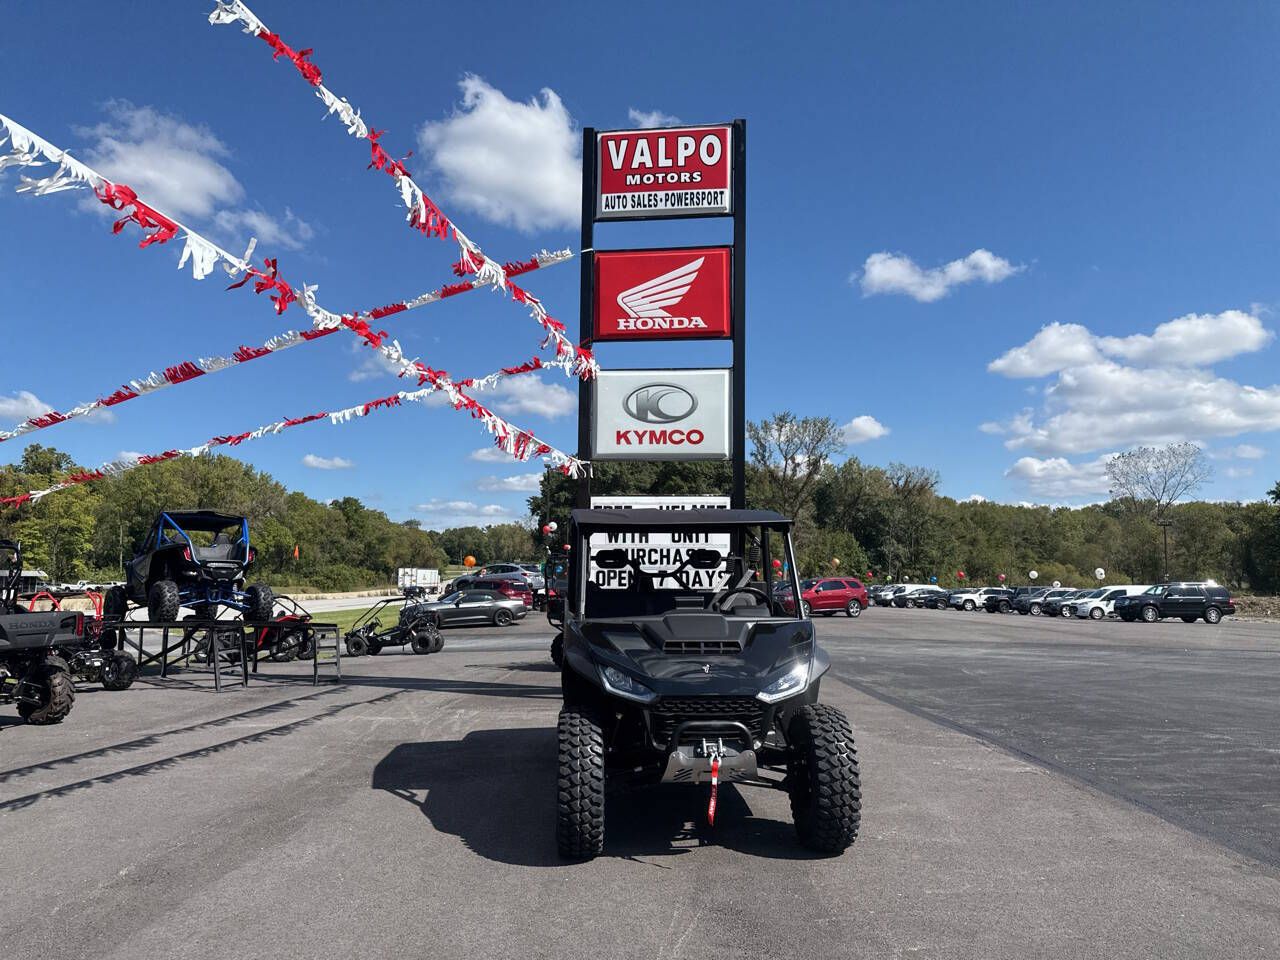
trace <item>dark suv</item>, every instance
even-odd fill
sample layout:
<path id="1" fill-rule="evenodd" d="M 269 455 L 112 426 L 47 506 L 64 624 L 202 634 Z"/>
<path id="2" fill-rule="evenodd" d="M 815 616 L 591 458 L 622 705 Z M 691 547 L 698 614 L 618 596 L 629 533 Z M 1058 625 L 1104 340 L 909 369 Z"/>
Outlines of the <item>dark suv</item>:
<path id="1" fill-rule="evenodd" d="M 983 600 L 983 606 L 986 612 L 993 613 L 1012 613 L 1015 594 L 1013 589 L 999 588 L 987 593 Z"/>
<path id="2" fill-rule="evenodd" d="M 1115 601 L 1114 611 L 1117 616 L 1128 622 L 1140 619 L 1145 622 L 1155 622 L 1166 617 L 1179 617 L 1188 624 L 1202 618 L 1209 624 L 1218 624 L 1222 617 L 1235 614 L 1236 608 L 1227 589 L 1214 583 L 1196 582 L 1176 582 L 1154 585 L 1143 593 L 1119 598 Z"/>

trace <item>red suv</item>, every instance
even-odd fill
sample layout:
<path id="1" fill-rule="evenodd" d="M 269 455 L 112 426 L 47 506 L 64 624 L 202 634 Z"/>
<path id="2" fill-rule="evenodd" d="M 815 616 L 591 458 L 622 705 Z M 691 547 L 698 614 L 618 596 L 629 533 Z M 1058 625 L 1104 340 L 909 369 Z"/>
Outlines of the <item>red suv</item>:
<path id="1" fill-rule="evenodd" d="M 802 612 L 807 616 L 819 613 L 827 617 L 843 610 L 848 617 L 857 617 L 868 604 L 867 591 L 861 582 L 850 578 L 820 578 L 801 581 Z M 783 596 L 783 604 L 788 610 L 794 609 L 789 592 Z"/>
<path id="2" fill-rule="evenodd" d="M 528 581 L 522 578 L 502 576 L 485 577 L 481 576 L 473 579 L 464 587 L 469 590 L 482 590 L 495 591 L 510 599 L 520 599 L 526 607 L 533 607 L 533 591 Z"/>

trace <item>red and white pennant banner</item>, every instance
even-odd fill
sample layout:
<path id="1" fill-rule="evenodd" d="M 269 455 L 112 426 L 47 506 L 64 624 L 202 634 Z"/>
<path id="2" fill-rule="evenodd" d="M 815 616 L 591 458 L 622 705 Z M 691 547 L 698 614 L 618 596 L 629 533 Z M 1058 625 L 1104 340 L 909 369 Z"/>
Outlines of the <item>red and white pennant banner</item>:
<path id="1" fill-rule="evenodd" d="M 279 433 L 286 429 L 325 419 L 336 425 L 366 416 L 378 410 L 389 409 L 408 403 L 422 403 L 439 388 L 428 387 L 414 391 L 405 391 L 333 412 L 320 412 L 298 418 L 288 418 L 272 422 L 245 433 L 215 436 L 205 443 L 192 448 L 167 450 L 159 454 L 119 459 L 105 463 L 93 470 L 76 473 L 49 487 L 7 497 L 0 497 L 0 506 L 17 507 L 36 502 L 55 492 L 119 475 L 138 467 L 180 458 L 194 458 L 214 452 L 225 446 L 238 446 L 244 442 Z M 544 455 L 568 475 L 575 476 L 582 465 L 577 461 L 559 454 L 548 446 L 529 437 L 516 455 L 518 459 L 525 460 L 537 455 Z"/>
<path id="2" fill-rule="evenodd" d="M 167 242 L 182 232 L 186 240 L 180 268 L 190 255 L 196 280 L 205 278 L 220 259 L 230 275 L 244 274 L 231 288 L 241 287 L 253 278 L 255 293 L 268 292 L 279 316 L 294 302 L 300 302 L 318 333 L 345 328 L 400 369 L 400 376 L 415 376 L 421 386 L 427 384 L 446 393 L 455 409 L 466 409 L 483 422 L 499 447 L 521 460 L 519 452 L 534 441 L 551 452 L 549 463 L 575 476 L 584 466 L 582 462 L 543 443 L 461 392 L 445 371 L 436 371 L 419 360 L 406 358 L 398 342 L 383 331 L 374 331 L 365 317 L 376 319 L 373 314 L 338 315 L 317 304 L 314 285 L 301 284 L 302 298 L 279 276 L 277 261 L 267 257 L 263 271 L 247 263 L 254 245 L 251 241 L 244 260 L 236 257 L 145 203 L 130 187 L 112 182 L 7 117 L 0 115 L 0 146 L 11 143 L 8 155 L 0 154 L 0 172 L 7 166 L 30 167 L 52 162 L 59 164 L 56 173 L 39 181 L 24 176 L 19 191 L 39 195 L 87 186 L 94 189 L 100 200 L 118 210 L 133 207 L 113 228 L 118 233 L 130 222 L 149 232 L 139 246 Z M 546 364 L 583 378 L 593 377 L 599 368 L 589 351 L 563 347 L 557 336 L 557 364 Z M 417 304 L 408 301 L 378 309 L 379 318 L 443 298 L 427 294 Z M 564 328 L 547 317 L 548 340 Z M 476 284 L 459 285 L 473 290 Z"/>
<path id="3" fill-rule="evenodd" d="M 527 306 L 535 320 L 547 331 L 548 338 L 556 341 L 558 358 L 571 357 L 575 348 L 566 335 L 564 325 L 550 316 L 541 301 L 509 280 L 514 274 L 485 254 L 476 242 L 467 236 L 415 182 L 401 160 L 392 159 L 378 141 L 384 132 L 371 128 L 349 101 L 336 95 L 325 86 L 319 67 L 310 61 L 311 48 L 295 50 L 283 42 L 279 35 L 273 32 L 240 0 L 215 0 L 216 6 L 209 16 L 209 23 L 215 25 L 243 24 L 243 32 L 261 39 L 273 50 L 273 59 L 286 58 L 291 62 L 332 114 L 339 116 L 350 135 L 369 142 L 371 154 L 369 167 L 383 171 L 392 177 L 408 212 L 406 219 L 411 226 L 423 233 L 445 239 L 451 234 L 459 245 L 460 257 L 454 268 L 460 276 L 475 275 L 477 284 L 509 288 L 514 300 Z"/>

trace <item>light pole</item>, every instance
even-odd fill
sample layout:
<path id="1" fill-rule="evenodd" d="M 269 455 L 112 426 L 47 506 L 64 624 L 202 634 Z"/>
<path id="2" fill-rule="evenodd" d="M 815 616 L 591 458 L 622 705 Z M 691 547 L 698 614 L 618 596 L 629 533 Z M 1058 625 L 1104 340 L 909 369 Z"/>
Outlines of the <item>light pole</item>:
<path id="1" fill-rule="evenodd" d="M 1163 540 L 1164 570 L 1162 580 L 1164 582 L 1170 582 L 1169 569 L 1168 530 L 1173 521 L 1168 519 L 1159 519 L 1155 522 L 1162 527 L 1163 533 Z"/>

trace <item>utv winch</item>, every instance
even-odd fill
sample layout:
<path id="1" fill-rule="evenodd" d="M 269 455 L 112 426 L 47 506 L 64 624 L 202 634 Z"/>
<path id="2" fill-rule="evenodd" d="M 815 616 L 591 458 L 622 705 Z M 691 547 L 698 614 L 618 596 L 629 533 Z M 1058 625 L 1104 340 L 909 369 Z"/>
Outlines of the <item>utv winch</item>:
<path id="1" fill-rule="evenodd" d="M 85 637 L 85 617 L 81 612 L 47 611 L 33 612 L 22 608 L 18 601 L 18 588 L 22 573 L 22 552 L 19 543 L 0 539 L 0 564 L 5 564 L 0 582 L 0 703 L 16 702 L 19 715 L 31 724 L 53 724 L 61 722 L 70 712 L 74 704 L 75 690 L 68 664 L 57 652 L 58 646 L 77 642 Z"/>
<path id="2" fill-rule="evenodd" d="M 778 788 L 788 792 L 798 840 L 818 852 L 837 855 L 855 841 L 860 823 L 860 780 L 853 733 L 844 713 L 819 701 L 819 681 L 831 663 L 816 641 L 812 622 L 787 606 L 778 582 L 763 575 L 777 558 L 785 563 L 794 597 L 799 594 L 789 519 L 767 511 L 691 509 L 681 510 L 574 510 L 563 624 L 562 708 L 558 726 L 557 842 L 561 856 L 585 860 L 602 853 L 605 841 L 605 787 L 664 783 L 709 785 L 708 821 L 713 823 L 719 782 Z"/>

